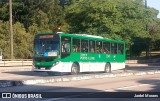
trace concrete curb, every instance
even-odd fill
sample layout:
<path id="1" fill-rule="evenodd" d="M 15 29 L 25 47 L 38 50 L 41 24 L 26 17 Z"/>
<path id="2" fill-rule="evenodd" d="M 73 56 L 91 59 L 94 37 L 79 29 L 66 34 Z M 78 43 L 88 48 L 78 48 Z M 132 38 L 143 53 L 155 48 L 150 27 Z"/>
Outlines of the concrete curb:
<path id="1" fill-rule="evenodd" d="M 110 78 L 121 77 L 132 76 L 136 76 L 149 75 L 160 74 L 160 70 L 153 70 L 155 71 L 142 72 L 138 72 L 134 73 L 130 72 L 128 73 L 124 72 L 126 73 L 109 74 L 104 73 L 96 74 L 90 74 L 76 75 L 72 76 L 74 75 L 61 76 L 49 77 L 44 77 L 39 79 L 25 80 L 13 81 L 5 80 L 1 80 L 0 83 L 0 88 L 10 87 L 15 86 L 30 85 L 42 83 L 48 83 L 63 82 L 75 81 L 82 80 L 96 79 L 101 78 Z"/>

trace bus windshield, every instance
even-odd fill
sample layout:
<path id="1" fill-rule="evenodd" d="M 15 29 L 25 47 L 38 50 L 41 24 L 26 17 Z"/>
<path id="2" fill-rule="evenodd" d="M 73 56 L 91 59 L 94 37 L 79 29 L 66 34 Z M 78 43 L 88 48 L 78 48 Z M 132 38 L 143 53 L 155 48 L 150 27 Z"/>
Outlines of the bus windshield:
<path id="1" fill-rule="evenodd" d="M 35 50 L 34 53 L 35 56 L 51 56 L 54 57 L 52 56 L 57 57 L 59 53 L 59 41 L 55 41 L 51 39 L 41 39 L 39 40 L 35 40 L 34 47 Z"/>

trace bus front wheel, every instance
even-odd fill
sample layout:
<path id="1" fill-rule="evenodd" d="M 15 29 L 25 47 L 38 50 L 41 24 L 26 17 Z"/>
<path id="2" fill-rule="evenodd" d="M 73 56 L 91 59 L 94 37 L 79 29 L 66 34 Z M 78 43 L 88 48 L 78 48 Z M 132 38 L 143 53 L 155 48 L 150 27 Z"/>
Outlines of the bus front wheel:
<path id="1" fill-rule="evenodd" d="M 71 68 L 71 74 L 74 75 L 78 74 L 79 72 L 79 68 L 77 64 L 75 63 L 74 62 Z"/>
<path id="2" fill-rule="evenodd" d="M 107 73 L 111 73 L 111 67 L 109 63 L 106 63 L 104 72 Z"/>

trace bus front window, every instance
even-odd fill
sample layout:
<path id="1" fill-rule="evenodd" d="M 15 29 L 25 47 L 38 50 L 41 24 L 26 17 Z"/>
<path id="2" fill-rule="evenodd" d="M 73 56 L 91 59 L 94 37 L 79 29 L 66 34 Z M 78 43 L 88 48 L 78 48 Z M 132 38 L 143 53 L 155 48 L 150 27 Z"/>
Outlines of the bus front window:
<path id="1" fill-rule="evenodd" d="M 59 42 L 58 41 L 48 40 L 36 40 L 35 43 L 35 47 L 34 45 L 35 53 L 34 51 L 35 55 L 36 56 L 58 56 L 59 52 Z"/>

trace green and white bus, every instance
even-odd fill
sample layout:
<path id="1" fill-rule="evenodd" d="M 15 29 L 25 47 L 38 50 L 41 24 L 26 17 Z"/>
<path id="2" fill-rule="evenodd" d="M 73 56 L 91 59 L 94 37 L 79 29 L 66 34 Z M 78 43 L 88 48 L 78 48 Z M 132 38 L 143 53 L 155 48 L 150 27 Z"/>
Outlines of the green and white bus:
<path id="1" fill-rule="evenodd" d="M 81 72 L 97 72 L 101 71 L 106 72 L 110 72 L 113 70 L 121 69 L 125 68 L 126 53 L 125 52 L 125 42 L 123 41 L 109 39 L 98 36 L 89 35 L 85 34 L 69 34 L 61 32 L 62 33 L 47 33 L 39 34 L 35 35 L 34 42 L 33 64 L 33 71 L 43 71 L 59 73 L 66 73 L 77 74 Z"/>

